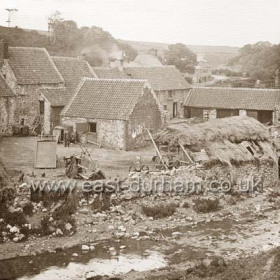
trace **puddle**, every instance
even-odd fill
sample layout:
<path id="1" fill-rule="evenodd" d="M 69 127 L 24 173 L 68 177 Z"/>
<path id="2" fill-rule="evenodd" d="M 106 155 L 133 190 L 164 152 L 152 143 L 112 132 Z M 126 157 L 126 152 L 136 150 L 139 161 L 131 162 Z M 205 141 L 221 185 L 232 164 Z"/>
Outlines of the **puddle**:
<path id="1" fill-rule="evenodd" d="M 237 221 L 229 219 L 221 221 L 213 221 L 206 223 L 199 223 L 195 226 L 184 226 L 171 230 L 166 230 L 160 231 L 160 235 L 164 238 L 161 240 L 139 240 L 127 239 L 119 241 L 115 240 L 110 240 L 104 241 L 95 245 L 93 251 L 83 252 L 80 245 L 75 247 L 54 253 L 46 253 L 35 256 L 21 257 L 0 261 L 0 279 L 41 280 L 70 279 L 85 279 L 86 275 L 94 276 L 99 275 L 106 275 L 111 276 L 119 274 L 125 274 L 132 270 L 139 271 L 145 271 L 164 267 L 173 264 L 178 264 L 182 262 L 190 262 L 211 256 L 218 255 L 230 258 L 247 253 L 255 253 L 261 250 L 267 250 L 274 246 L 280 245 L 279 236 L 279 223 L 274 223 L 268 219 L 256 220 L 250 224 L 243 221 Z M 172 235 L 173 232 L 180 232 L 179 236 L 175 239 Z M 273 218 L 280 222 L 280 218 L 278 215 Z"/>
<path id="2" fill-rule="evenodd" d="M 134 255 L 119 255 L 118 257 L 111 259 L 94 259 L 90 260 L 87 264 L 83 264 L 74 262 L 70 262 L 67 266 L 63 268 L 59 267 L 50 267 L 42 272 L 38 275 L 34 276 L 26 276 L 18 278 L 20 280 L 43 280 L 58 279 L 62 280 L 77 279 L 84 279 L 86 275 L 86 277 L 91 277 L 99 275 L 105 275 L 110 276 L 127 273 L 133 270 L 138 271 L 144 271 L 159 268 L 166 267 L 166 262 L 163 255 L 159 254 L 160 253 L 151 252 L 149 256 L 145 257 Z"/>

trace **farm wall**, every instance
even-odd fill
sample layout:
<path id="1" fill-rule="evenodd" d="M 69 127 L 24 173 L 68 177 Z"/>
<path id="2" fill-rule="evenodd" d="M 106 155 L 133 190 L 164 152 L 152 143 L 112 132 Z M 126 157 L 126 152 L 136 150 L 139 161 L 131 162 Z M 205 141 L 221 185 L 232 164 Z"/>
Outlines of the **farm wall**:
<path id="1" fill-rule="evenodd" d="M 143 95 L 139 100 L 136 105 L 127 123 L 126 138 L 126 150 L 131 150 L 146 146 L 150 143 L 146 141 L 149 137 L 146 129 L 148 129 L 152 132 L 156 131 L 162 126 L 163 122 L 162 114 L 162 110 L 154 97 L 148 89 L 146 89 Z"/>

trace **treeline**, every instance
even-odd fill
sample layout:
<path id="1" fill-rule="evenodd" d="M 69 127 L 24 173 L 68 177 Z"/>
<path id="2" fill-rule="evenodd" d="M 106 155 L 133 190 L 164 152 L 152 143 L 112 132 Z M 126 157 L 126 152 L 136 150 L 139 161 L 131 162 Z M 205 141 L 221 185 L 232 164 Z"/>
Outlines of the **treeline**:
<path id="1" fill-rule="evenodd" d="M 128 44 L 117 40 L 108 32 L 105 31 L 101 28 L 95 26 L 89 27 L 78 27 L 75 21 L 69 20 L 64 20 L 57 11 L 49 20 L 49 31 L 48 35 L 43 35 L 36 31 L 28 31 L 18 28 L 12 28 L 0 27 L 0 38 L 8 41 L 10 46 L 44 47 L 49 51 L 51 55 L 72 56 L 85 56 L 86 60 L 93 66 L 99 66 L 108 63 L 110 59 L 119 57 L 123 54 L 130 59 L 134 59 L 138 52 Z"/>
<path id="2" fill-rule="evenodd" d="M 236 66 L 240 68 L 240 72 L 251 78 L 255 80 L 260 80 L 260 82 L 265 84 L 267 87 L 271 87 L 274 83 L 274 76 L 275 72 L 280 66 L 280 45 L 274 45 L 268 42 L 259 42 L 252 45 L 248 44 L 241 48 L 238 56 L 234 58 L 230 61 L 229 66 Z"/>

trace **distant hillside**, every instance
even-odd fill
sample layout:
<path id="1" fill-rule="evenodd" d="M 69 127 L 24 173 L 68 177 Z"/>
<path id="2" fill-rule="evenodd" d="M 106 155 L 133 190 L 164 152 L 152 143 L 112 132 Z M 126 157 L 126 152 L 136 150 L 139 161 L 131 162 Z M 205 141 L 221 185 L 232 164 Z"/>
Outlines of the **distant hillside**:
<path id="1" fill-rule="evenodd" d="M 121 56 L 123 52 L 129 57 L 133 58 L 138 54 L 131 46 L 116 39 L 109 33 L 98 27 L 88 27 L 78 28 L 74 21 L 61 21 L 57 23 L 58 27 L 55 31 L 52 36 L 46 36 L 49 34 L 45 31 L 24 29 L 18 28 L 11 28 L 0 26 L 0 40 L 2 39 L 7 40 L 10 46 L 33 47 L 43 47 L 47 49 L 51 55 L 62 56 L 79 56 L 84 55 L 88 62 L 93 66 L 108 65 L 110 59 Z"/>
<path id="2" fill-rule="evenodd" d="M 204 57 L 209 63 L 213 69 L 222 68 L 226 66 L 230 60 L 238 55 L 239 47 L 219 46 L 196 45 L 187 45 L 189 49 L 196 53 L 196 54 Z M 168 47 L 169 44 L 164 43 L 152 42 L 129 41 L 128 41 L 124 41 L 129 44 L 140 53 L 146 52 L 150 49 L 154 48 L 158 50 L 158 55 L 163 56 Z"/>

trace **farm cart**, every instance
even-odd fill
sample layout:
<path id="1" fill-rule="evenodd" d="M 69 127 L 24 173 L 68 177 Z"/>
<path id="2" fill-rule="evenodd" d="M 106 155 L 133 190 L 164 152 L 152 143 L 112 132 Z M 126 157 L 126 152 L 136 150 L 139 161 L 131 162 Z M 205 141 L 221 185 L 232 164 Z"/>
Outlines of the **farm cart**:
<path id="1" fill-rule="evenodd" d="M 170 169 L 177 168 L 183 165 L 186 165 L 193 162 L 193 160 L 180 142 L 179 141 L 177 145 L 169 145 L 165 143 L 155 142 L 149 130 L 148 129 L 148 133 L 153 144 L 155 148 L 157 155 L 152 158 L 152 161 L 154 165 L 154 169 L 157 170 L 165 170 Z M 182 157 L 187 157 L 187 161 L 182 159 L 184 158 Z"/>

